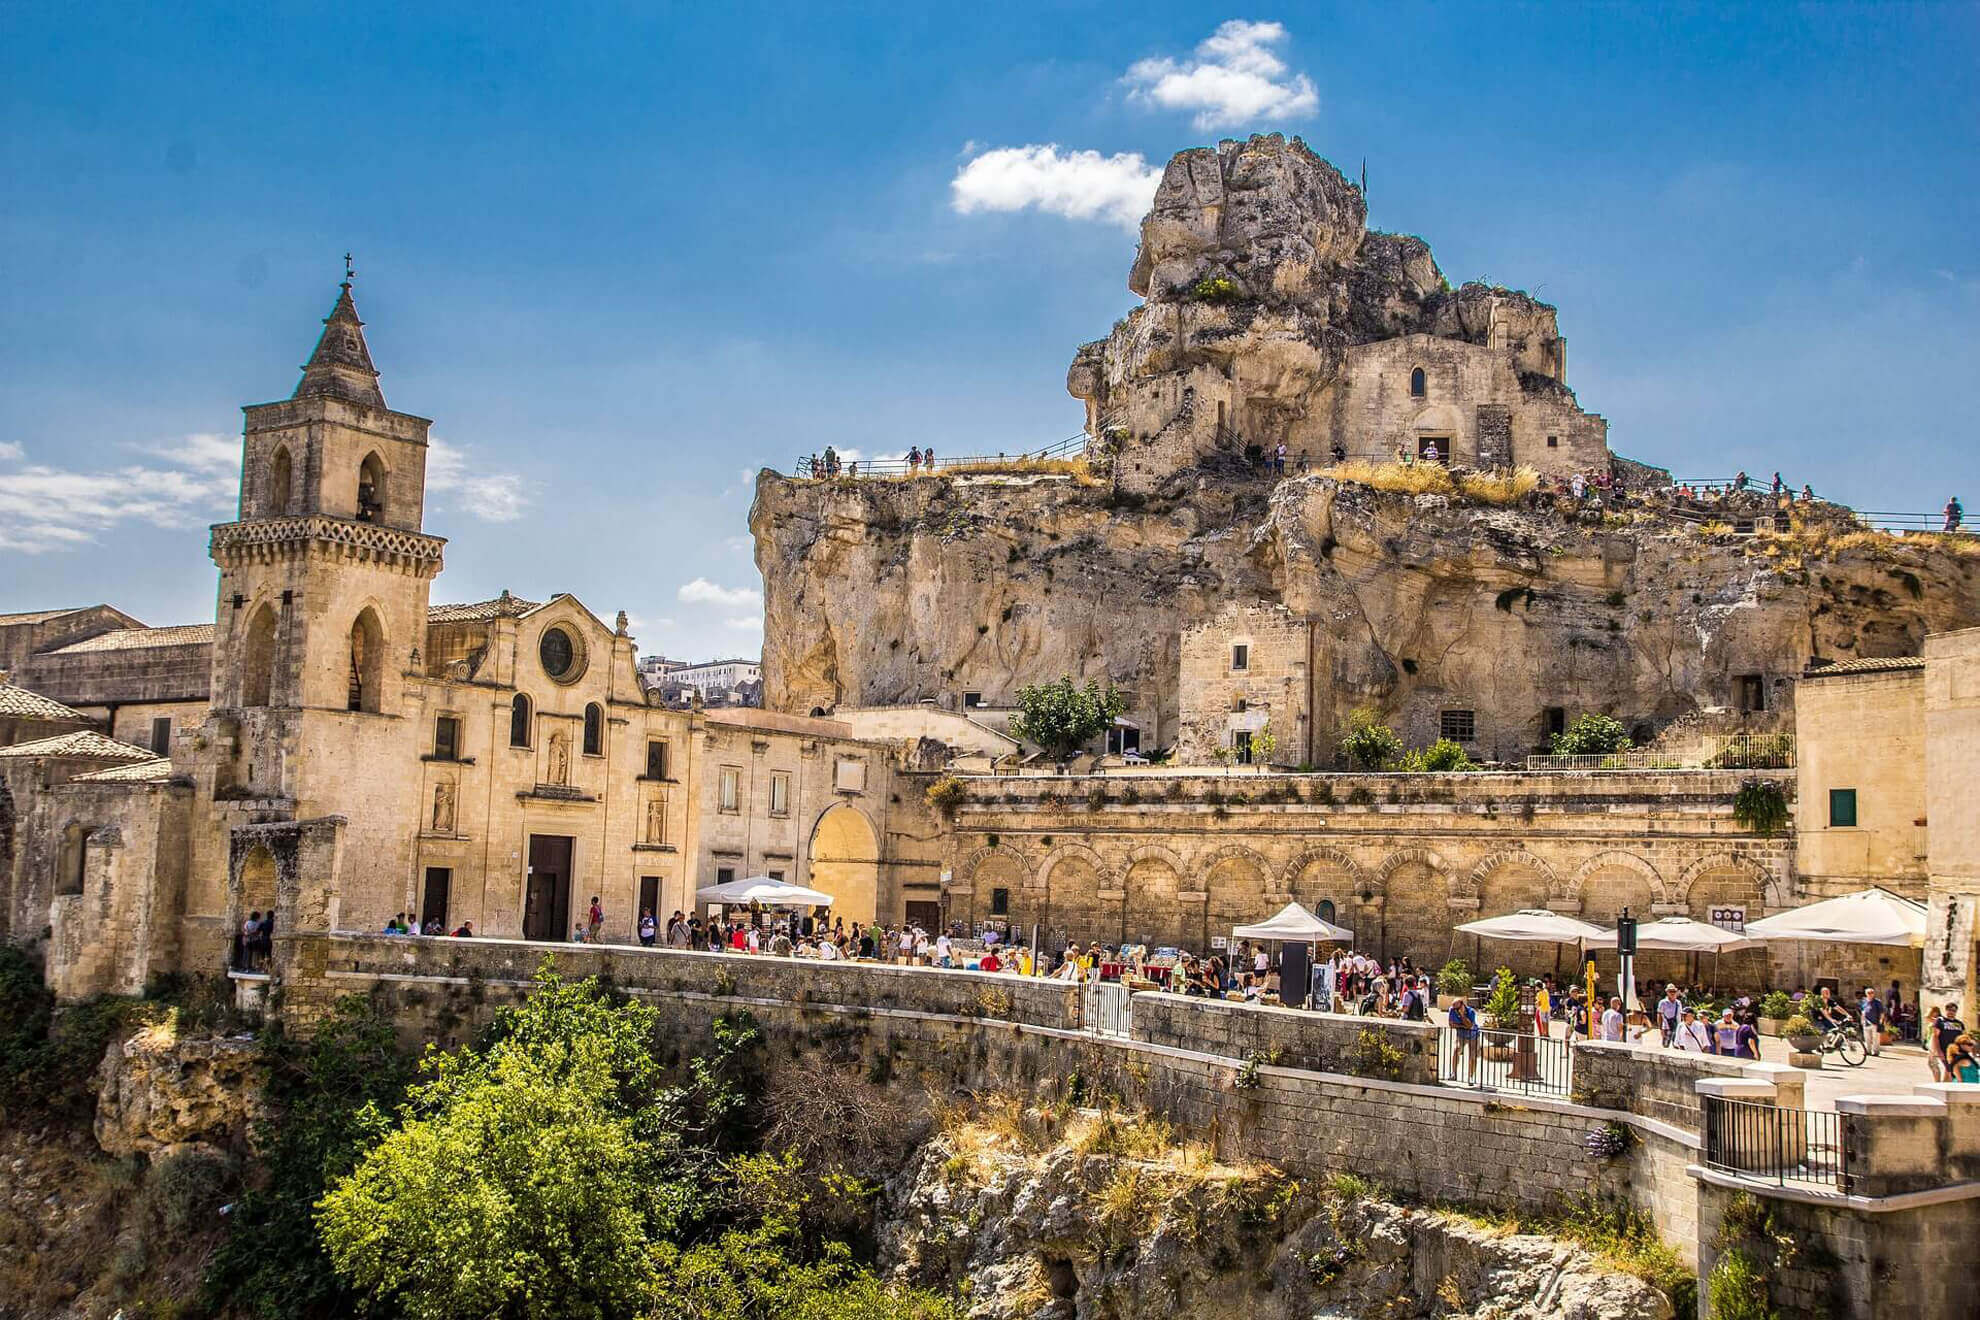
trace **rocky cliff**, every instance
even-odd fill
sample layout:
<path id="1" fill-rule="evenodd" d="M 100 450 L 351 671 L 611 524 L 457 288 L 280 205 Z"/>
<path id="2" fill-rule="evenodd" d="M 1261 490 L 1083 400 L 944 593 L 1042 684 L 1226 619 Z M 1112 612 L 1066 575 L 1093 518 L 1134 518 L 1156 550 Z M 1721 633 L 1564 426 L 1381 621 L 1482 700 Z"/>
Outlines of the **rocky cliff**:
<path id="1" fill-rule="evenodd" d="M 966 1287 L 974 1320 L 1147 1320 L 1236 1315 L 1258 1320 L 1306 1320 L 1310 1317 L 1491 1317 L 1501 1320 L 1665 1320 L 1674 1313 L 1670 1299 L 1641 1278 L 1601 1265 L 1586 1252 L 1562 1241 L 1385 1203 L 1347 1184 L 1325 1190 L 1302 1187 L 1267 1167 L 1224 1167 L 1200 1148 L 1169 1144 L 1155 1123 L 1076 1116 L 1065 1139 L 1035 1151 L 1019 1137 L 968 1129 L 935 1138 L 891 1189 L 892 1212 L 883 1232 L 884 1259 L 898 1278 L 937 1288 Z"/>
<path id="2" fill-rule="evenodd" d="M 1020 685 L 1066 675 L 1107 677 L 1130 687 L 1145 746 L 1170 744 L 1178 728 L 1180 633 L 1232 603 L 1271 602 L 1314 622 L 1315 729 L 1335 729 L 1354 705 L 1374 705 L 1417 744 L 1435 739 L 1440 708 L 1476 709 L 1485 753 L 1516 756 L 1538 744 L 1546 709 L 1601 710 L 1652 728 L 1704 707 L 1734 705 L 1740 676 L 1761 676 L 1770 709 L 1791 705 L 1793 680 L 1811 660 L 1915 654 L 1926 632 L 1980 624 L 1980 543 L 1847 531 L 1797 520 L 1789 532 L 1742 535 L 1644 513 L 1580 514 L 1495 505 L 1459 496 L 1410 496 L 1316 475 L 1281 480 L 1204 466 L 1147 497 L 1125 497 L 1084 477 L 1050 474 L 853 482 L 760 477 L 751 522 L 766 592 L 765 677 L 769 705 L 794 711 L 927 701 L 959 709 L 967 692 L 992 705 L 1011 701 Z"/>

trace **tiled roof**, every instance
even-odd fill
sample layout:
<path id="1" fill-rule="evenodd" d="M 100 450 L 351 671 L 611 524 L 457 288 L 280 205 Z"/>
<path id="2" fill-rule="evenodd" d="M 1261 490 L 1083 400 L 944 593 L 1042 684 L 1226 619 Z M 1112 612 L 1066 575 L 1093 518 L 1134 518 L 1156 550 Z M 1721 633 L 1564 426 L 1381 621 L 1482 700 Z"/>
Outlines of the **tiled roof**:
<path id="1" fill-rule="evenodd" d="M 58 649 L 48 654 L 70 654 L 117 650 L 140 649 L 179 645 L 212 644 L 214 629 L 212 624 L 193 624 L 166 627 L 121 629 L 112 630 Z"/>
<path id="2" fill-rule="evenodd" d="M 74 782 L 116 783 L 131 782 L 166 782 L 172 777 L 173 769 L 170 758 L 155 758 L 74 776 Z"/>
<path id="3" fill-rule="evenodd" d="M 1858 674 L 1922 669 L 1925 665 L 1924 657 L 1855 658 L 1810 665 L 1803 675 L 1804 679 L 1841 674 Z"/>
<path id="4" fill-rule="evenodd" d="M 78 731 L 0 748 L 0 758 L 64 757 L 122 761 L 138 761 L 156 759 L 156 752 L 113 739 L 92 731 Z"/>
<path id="5" fill-rule="evenodd" d="M 516 617 L 539 607 L 538 603 L 509 595 L 490 600 L 471 603 L 435 605 L 428 608 L 428 623 L 433 624 L 491 620 L 500 617 Z"/>
<path id="6" fill-rule="evenodd" d="M 86 717 L 65 705 L 13 684 L 0 683 L 0 718 L 59 721 L 86 721 Z"/>
<path id="7" fill-rule="evenodd" d="M 80 612 L 90 607 L 85 606 L 37 611 L 0 614 L 0 626 L 34 624 Z"/>

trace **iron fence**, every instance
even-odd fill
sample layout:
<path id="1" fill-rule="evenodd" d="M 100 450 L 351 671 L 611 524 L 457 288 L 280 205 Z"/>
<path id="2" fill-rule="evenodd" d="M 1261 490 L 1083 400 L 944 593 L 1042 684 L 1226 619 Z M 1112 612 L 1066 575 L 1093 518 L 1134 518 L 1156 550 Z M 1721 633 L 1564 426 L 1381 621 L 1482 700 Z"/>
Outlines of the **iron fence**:
<path id="1" fill-rule="evenodd" d="M 1785 732 L 1703 736 L 1696 744 L 1670 749 L 1648 748 L 1601 754 L 1571 755 L 1539 754 L 1525 757 L 1525 768 L 1537 771 L 1620 771 L 1716 769 L 1793 769 L 1796 764 L 1795 735 Z"/>
<path id="2" fill-rule="evenodd" d="M 1781 1107 L 1717 1097 L 1704 1097 L 1704 1162 L 1708 1167 L 1744 1178 L 1785 1186 L 1793 1184 L 1848 1192 L 1849 1179 L 1844 1167 L 1844 1116 L 1834 1112 Z"/>
<path id="3" fill-rule="evenodd" d="M 1445 1025 L 1439 1032 L 1438 1077 L 1441 1084 L 1474 1087 L 1479 1089 L 1567 1097 L 1572 1091 L 1572 1048 L 1569 1040 L 1510 1031 L 1482 1029 L 1469 1041 L 1454 1028 Z"/>
<path id="4" fill-rule="evenodd" d="M 805 478 L 818 477 L 873 478 L 911 476 L 919 474 L 1018 471 L 1059 460 L 1069 461 L 1082 456 L 1089 439 L 1083 432 L 1039 449 L 1005 454 L 952 457 L 932 454 L 913 464 L 905 455 L 868 458 L 848 458 L 820 453 L 801 456 L 794 465 L 794 476 Z"/>
<path id="5" fill-rule="evenodd" d="M 1129 987 L 1122 983 L 1094 980 L 1083 985 L 1081 1002 L 1082 1024 L 1092 1034 L 1125 1037 L 1131 1033 L 1131 1008 Z"/>

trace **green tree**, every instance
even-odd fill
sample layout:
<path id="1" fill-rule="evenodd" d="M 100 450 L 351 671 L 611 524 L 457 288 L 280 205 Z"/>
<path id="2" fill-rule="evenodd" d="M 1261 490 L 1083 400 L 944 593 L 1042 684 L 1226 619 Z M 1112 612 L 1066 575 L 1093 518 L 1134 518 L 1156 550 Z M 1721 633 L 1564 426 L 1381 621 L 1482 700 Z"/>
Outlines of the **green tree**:
<path id="1" fill-rule="evenodd" d="M 611 1002 L 593 982 L 566 983 L 547 965 L 528 1001 L 502 1012 L 489 1048 L 428 1056 L 425 1080 L 412 1087 L 401 1126 L 378 1142 L 317 1206 L 321 1237 L 338 1272 L 374 1307 L 421 1320 L 498 1316 L 529 1320 L 635 1315 L 649 1307 L 659 1285 L 652 1244 L 681 1230 L 699 1208 L 706 1181 L 683 1147 L 692 1114 L 711 1130 L 724 1118 L 721 1104 L 711 1116 L 688 1090 L 665 1088 L 651 1049 L 656 1014 L 646 1006 Z"/>
<path id="2" fill-rule="evenodd" d="M 1126 707 L 1126 698 L 1117 687 L 1091 679 L 1081 689 L 1069 677 L 1050 683 L 1023 686 L 1016 695 L 1020 711 L 1009 726 L 1015 735 L 1038 745 L 1054 760 L 1063 760 L 1093 739 L 1105 733 Z"/>
<path id="3" fill-rule="evenodd" d="M 1552 752 L 1558 755 L 1603 755 L 1628 751 L 1631 746 L 1631 739 L 1624 725 L 1610 716 L 1589 712 L 1579 716 L 1562 732 L 1552 737 Z"/>
<path id="4" fill-rule="evenodd" d="M 1514 976 L 1509 968 L 1501 966 L 1496 972 L 1492 990 L 1483 1006 L 1488 1026 L 1497 1030 L 1512 1030 L 1517 1027 L 1520 1002 L 1520 996 Z"/>
<path id="5" fill-rule="evenodd" d="M 1403 742 L 1393 729 L 1378 720 L 1374 711 L 1367 708 L 1358 708 L 1350 713 L 1347 725 L 1342 731 L 1340 741 L 1341 749 L 1355 768 L 1363 770 L 1381 770 L 1403 752 Z"/>
<path id="6" fill-rule="evenodd" d="M 1277 739 L 1269 721 L 1253 733 L 1251 744 L 1252 757 L 1258 767 L 1259 773 L 1264 774 L 1277 750 Z"/>
<path id="7" fill-rule="evenodd" d="M 1410 771 L 1446 773 L 1470 771 L 1478 768 L 1461 744 L 1449 739 L 1440 739 L 1427 747 L 1412 751 L 1403 758 L 1403 768 Z"/>

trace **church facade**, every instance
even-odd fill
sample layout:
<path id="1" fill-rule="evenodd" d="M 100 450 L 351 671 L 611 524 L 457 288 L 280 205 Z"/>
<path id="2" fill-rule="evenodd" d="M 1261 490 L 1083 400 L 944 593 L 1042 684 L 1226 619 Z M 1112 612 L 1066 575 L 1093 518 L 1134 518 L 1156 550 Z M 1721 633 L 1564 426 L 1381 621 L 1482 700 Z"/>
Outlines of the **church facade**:
<path id="1" fill-rule="evenodd" d="M 9 938 L 46 942 L 49 980 L 64 996 L 136 991 L 161 971 L 221 969 L 243 916 L 274 909 L 278 934 L 377 929 L 401 912 L 483 936 L 567 940 L 596 895 L 605 911 L 604 938 L 631 942 L 643 909 L 663 922 L 702 886 L 761 873 L 826 889 L 847 921 L 937 911 L 939 862 L 917 826 L 921 792 L 896 789 L 897 744 L 860 740 L 843 724 L 743 709 L 680 710 L 649 703 L 623 613 L 609 626 L 569 594 L 434 606 L 429 599 L 446 543 L 423 527 L 428 420 L 386 407 L 347 282 L 292 397 L 246 408 L 239 518 L 211 529 L 210 552 L 219 574 L 205 706 L 181 707 L 165 754 L 94 733 L 0 748 Z M 109 702 L 75 690 L 69 704 L 97 710 Z"/>

